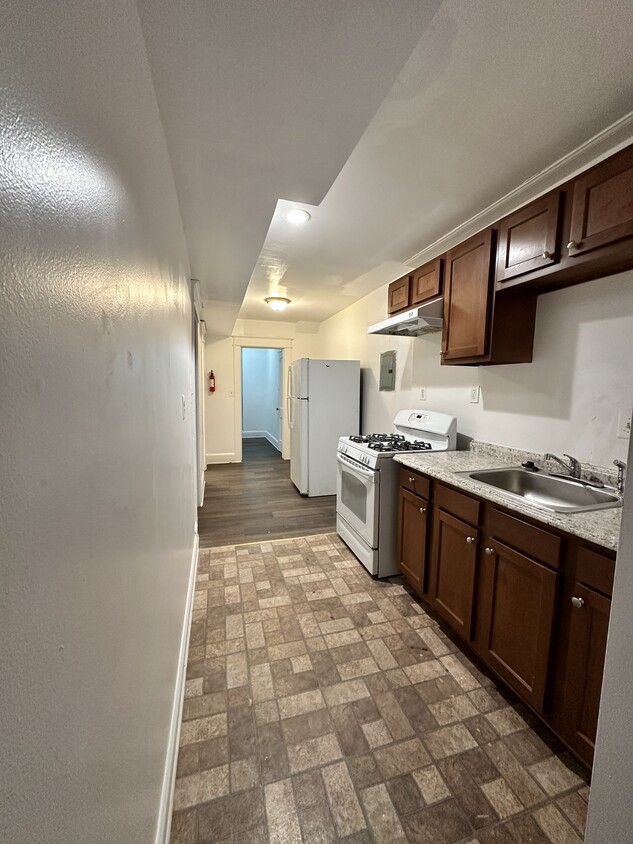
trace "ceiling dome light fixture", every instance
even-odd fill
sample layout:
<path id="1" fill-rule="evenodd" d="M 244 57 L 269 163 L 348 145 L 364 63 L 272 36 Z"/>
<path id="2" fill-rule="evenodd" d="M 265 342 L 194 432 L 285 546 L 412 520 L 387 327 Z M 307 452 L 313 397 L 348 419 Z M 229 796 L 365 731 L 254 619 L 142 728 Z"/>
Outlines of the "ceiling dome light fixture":
<path id="1" fill-rule="evenodd" d="M 290 303 L 290 301 L 288 298 L 280 297 L 267 297 L 264 301 L 268 304 L 270 308 L 276 311 L 280 311 L 285 310 Z"/>
<path id="2" fill-rule="evenodd" d="M 285 212 L 285 216 L 288 221 L 296 225 L 300 225 L 304 224 L 310 220 L 311 216 L 309 212 L 300 208 L 292 208 Z"/>

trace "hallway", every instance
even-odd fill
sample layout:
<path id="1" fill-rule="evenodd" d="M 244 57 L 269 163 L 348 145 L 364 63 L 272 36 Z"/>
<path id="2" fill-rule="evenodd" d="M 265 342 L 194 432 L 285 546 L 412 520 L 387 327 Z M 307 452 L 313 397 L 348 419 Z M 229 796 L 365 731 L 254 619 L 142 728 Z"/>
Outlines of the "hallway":
<path id="1" fill-rule="evenodd" d="M 205 474 L 204 506 L 198 510 L 200 547 L 204 548 L 330 532 L 335 530 L 335 496 L 308 498 L 300 495 L 289 478 L 289 461 L 283 460 L 275 447 L 265 439 L 243 439 L 243 463 L 209 465 Z"/>
<path id="2" fill-rule="evenodd" d="M 507 699 L 465 658 L 397 578 L 387 582 L 372 579 L 336 535 L 330 534 L 200 551 L 170 844 L 326 844 L 330 842 L 369 844 L 581 844 L 589 790 L 582 772 L 562 747 L 521 705 Z"/>

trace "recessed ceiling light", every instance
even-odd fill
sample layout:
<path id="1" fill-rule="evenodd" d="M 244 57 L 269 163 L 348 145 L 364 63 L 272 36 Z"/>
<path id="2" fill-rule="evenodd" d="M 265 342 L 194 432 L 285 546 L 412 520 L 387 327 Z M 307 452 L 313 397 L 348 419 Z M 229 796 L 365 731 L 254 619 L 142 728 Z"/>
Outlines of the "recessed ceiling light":
<path id="1" fill-rule="evenodd" d="M 282 297 L 267 297 L 264 301 L 268 304 L 270 308 L 276 311 L 280 311 L 285 310 L 290 303 L 289 299 Z"/>
<path id="2" fill-rule="evenodd" d="M 285 212 L 285 216 L 288 221 L 296 225 L 303 225 L 311 219 L 310 213 L 303 209 L 299 208 L 292 208 Z"/>

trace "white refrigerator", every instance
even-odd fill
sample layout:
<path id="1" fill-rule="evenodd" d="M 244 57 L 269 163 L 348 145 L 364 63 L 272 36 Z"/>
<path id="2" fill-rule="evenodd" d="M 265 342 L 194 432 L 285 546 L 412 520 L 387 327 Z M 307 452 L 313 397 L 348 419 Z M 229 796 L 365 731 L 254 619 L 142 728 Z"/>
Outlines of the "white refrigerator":
<path id="1" fill-rule="evenodd" d="M 293 362 L 289 367 L 287 392 L 288 410 L 288 421 L 290 432 L 290 478 L 301 494 L 309 496 L 332 495 L 336 493 L 337 471 L 336 457 L 338 440 L 343 435 L 358 434 L 360 410 L 360 362 L 351 360 L 320 360 L 303 358 Z"/>

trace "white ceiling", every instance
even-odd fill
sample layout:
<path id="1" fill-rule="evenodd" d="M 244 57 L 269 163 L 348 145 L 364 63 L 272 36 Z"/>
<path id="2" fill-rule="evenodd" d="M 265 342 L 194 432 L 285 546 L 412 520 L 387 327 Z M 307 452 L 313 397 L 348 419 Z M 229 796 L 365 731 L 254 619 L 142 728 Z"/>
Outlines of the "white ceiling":
<path id="1" fill-rule="evenodd" d="M 412 255 L 633 109 L 633 6 L 629 0 L 534 0 L 511 3 L 506 0 L 401 0 L 389 3 L 384 0 L 186 0 L 137 0 L 175 176 L 193 275 L 201 281 L 207 325 L 213 333 L 230 333 L 235 317 L 319 322 L 405 271 Z M 282 211 L 297 204 L 310 210 L 312 220 L 300 229 L 286 222 Z M 293 304 L 281 315 L 268 310 L 262 298 L 275 293 L 289 297 Z"/>

